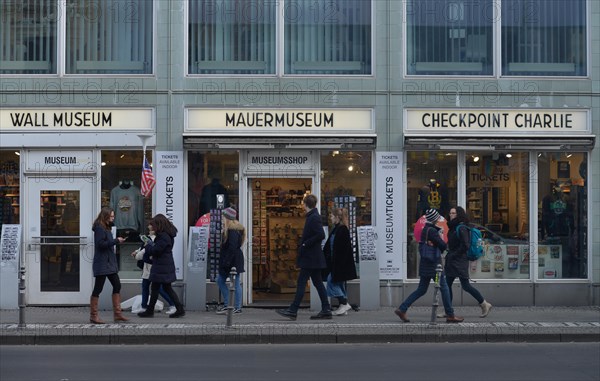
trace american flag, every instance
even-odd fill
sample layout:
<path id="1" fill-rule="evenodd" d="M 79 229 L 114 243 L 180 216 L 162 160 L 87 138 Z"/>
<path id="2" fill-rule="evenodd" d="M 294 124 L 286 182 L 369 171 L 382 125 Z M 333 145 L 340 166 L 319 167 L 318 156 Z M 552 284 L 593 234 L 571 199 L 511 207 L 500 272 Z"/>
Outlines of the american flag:
<path id="1" fill-rule="evenodd" d="M 148 197 L 151 194 L 152 190 L 156 183 L 156 181 L 152 171 L 152 169 L 148 162 L 146 157 L 144 157 L 143 167 L 141 179 L 141 193 L 144 197 Z"/>

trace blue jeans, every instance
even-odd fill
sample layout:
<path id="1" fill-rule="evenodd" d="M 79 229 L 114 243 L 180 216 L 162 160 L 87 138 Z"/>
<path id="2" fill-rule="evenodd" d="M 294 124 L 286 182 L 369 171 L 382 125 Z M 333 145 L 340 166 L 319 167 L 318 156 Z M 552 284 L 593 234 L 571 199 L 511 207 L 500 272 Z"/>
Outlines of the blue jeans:
<path id="1" fill-rule="evenodd" d="M 468 278 L 459 277 L 462 289 L 471 295 L 477 300 L 478 304 L 483 303 L 484 299 L 480 292 L 471 285 Z M 447 282 L 449 289 L 450 300 L 454 299 L 453 298 L 452 289 L 452 285 L 456 277 L 447 277 Z"/>
<path id="2" fill-rule="evenodd" d="M 327 296 L 327 292 L 322 280 L 321 269 L 300 269 L 298 276 L 296 293 L 293 301 L 289 308 L 290 311 L 297 312 L 303 299 L 307 282 L 310 278 L 317 291 L 321 301 L 322 307 L 322 311 L 327 311 L 332 310 Z"/>
<path id="3" fill-rule="evenodd" d="M 421 276 L 419 284 L 416 290 L 408 296 L 408 298 L 400 305 L 399 310 L 405 313 L 413 303 L 427 292 L 430 283 L 433 278 L 432 276 Z M 440 280 L 440 289 L 445 312 L 447 316 L 454 316 L 454 311 L 452 306 L 451 299 L 448 284 L 443 273 Z"/>
<path id="4" fill-rule="evenodd" d="M 148 279 L 142 279 L 142 303 L 141 307 L 145 309 L 147 308 L 147 304 L 149 300 L 150 291 L 150 287 L 151 281 Z M 163 288 L 162 285 L 159 290 L 159 293 L 162 298 L 170 305 L 168 306 L 173 306 L 175 305 L 173 301 L 166 292 Z"/>
<path id="5" fill-rule="evenodd" d="M 329 297 L 344 298 L 348 299 L 347 298 L 345 283 L 344 281 L 340 282 L 333 282 L 332 279 L 332 274 L 330 273 L 327 277 L 327 294 Z"/>
<path id="6" fill-rule="evenodd" d="M 218 285 L 220 291 L 223 298 L 224 306 L 228 307 L 229 301 L 229 289 L 228 285 L 226 281 L 228 275 L 218 274 L 216 281 Z M 237 274 L 235 278 L 235 282 L 234 307 L 236 309 L 242 309 L 242 288 L 240 280 L 241 274 Z"/>

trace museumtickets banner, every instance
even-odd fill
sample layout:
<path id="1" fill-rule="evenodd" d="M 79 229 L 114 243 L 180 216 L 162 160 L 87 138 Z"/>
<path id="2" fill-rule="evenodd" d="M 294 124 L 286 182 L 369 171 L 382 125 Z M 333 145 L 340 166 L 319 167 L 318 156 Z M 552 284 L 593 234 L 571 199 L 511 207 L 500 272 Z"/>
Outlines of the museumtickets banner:
<path id="1" fill-rule="evenodd" d="M 404 187 L 402 173 L 402 152 L 377 152 L 376 159 L 376 194 L 375 198 L 376 208 L 376 230 L 377 234 L 376 243 L 377 256 L 379 260 L 379 272 L 381 280 L 402 279 L 403 255 L 406 251 L 406 230 L 402 228 L 401 217 L 403 208 L 402 203 L 403 198 L 402 193 Z"/>
<path id="2" fill-rule="evenodd" d="M 164 215 L 174 224 L 178 231 L 173 248 L 173 253 L 176 269 L 177 279 L 183 279 L 184 251 L 184 243 L 183 238 L 186 227 L 184 220 L 184 202 L 185 198 L 184 189 L 183 151 L 157 151 L 153 167 L 154 167 L 156 184 L 153 190 L 155 197 L 156 206 L 155 211 Z"/>

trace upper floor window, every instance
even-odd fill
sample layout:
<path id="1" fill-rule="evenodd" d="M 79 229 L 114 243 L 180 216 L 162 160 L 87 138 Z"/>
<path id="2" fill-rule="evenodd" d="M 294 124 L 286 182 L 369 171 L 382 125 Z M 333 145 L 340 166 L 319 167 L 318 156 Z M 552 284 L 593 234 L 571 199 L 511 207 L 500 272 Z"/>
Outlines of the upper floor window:
<path id="1" fill-rule="evenodd" d="M 152 74 L 153 40 L 153 2 L 144 0 L 113 0 L 99 1 L 77 0 L 47 0 L 25 1 L 7 0 L 0 3 L 0 16 L 2 21 L 0 39 L 0 74 L 57 74 L 61 72 L 69 74 Z M 59 30 L 64 26 L 65 30 L 64 37 L 64 50 L 59 50 Z"/>
<path id="2" fill-rule="evenodd" d="M 502 0 L 502 75 L 542 76 L 585 76 L 587 63 L 586 42 L 586 0 L 530 0 L 526 1 L 516 0 Z"/>
<path id="3" fill-rule="evenodd" d="M 371 0 L 222 0 L 189 0 L 189 33 L 188 61 L 188 74 L 258 74 L 275 75 L 279 73 L 279 62 L 283 62 L 284 74 L 301 75 L 339 74 L 344 75 L 363 75 L 371 73 Z M 283 25 L 283 39 L 278 38 L 278 25 Z"/>
<path id="4" fill-rule="evenodd" d="M 561 76 L 587 76 L 586 0 L 441 0 L 408 0 L 406 4 L 406 18 L 407 74 L 412 75 Z"/>

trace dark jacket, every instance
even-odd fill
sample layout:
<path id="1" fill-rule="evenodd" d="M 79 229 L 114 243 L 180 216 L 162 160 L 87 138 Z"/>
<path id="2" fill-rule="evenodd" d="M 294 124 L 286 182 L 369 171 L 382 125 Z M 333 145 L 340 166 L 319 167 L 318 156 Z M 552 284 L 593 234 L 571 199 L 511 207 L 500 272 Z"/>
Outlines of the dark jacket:
<path id="1" fill-rule="evenodd" d="M 93 275 L 96 276 L 114 274 L 118 272 L 118 267 L 117 258 L 113 247 L 119 242 L 112 235 L 111 231 L 104 228 L 98 224 L 94 224 L 92 228 L 94 235 L 94 246 L 93 269 Z"/>
<path id="2" fill-rule="evenodd" d="M 297 266 L 302 269 L 321 269 L 326 268 L 325 258 L 321 247 L 321 243 L 325 237 L 321 220 L 321 216 L 315 207 L 306 214 L 306 219 L 301 240 L 300 239 L 297 260 Z"/>
<path id="3" fill-rule="evenodd" d="M 325 271 L 324 280 L 327 274 L 332 273 L 332 282 L 340 282 L 358 278 L 357 277 L 349 230 L 345 225 L 338 224 L 332 230 L 323 249 L 327 265 L 327 270 Z M 333 241 L 333 250 L 330 248 Z"/>
<path id="4" fill-rule="evenodd" d="M 173 257 L 173 251 L 174 237 L 165 232 L 162 232 L 157 234 L 154 242 L 150 242 L 145 246 L 144 261 L 148 261 L 151 256 L 152 266 L 149 279 L 151 282 L 162 283 L 173 283 L 176 279 L 176 270 Z"/>
<path id="5" fill-rule="evenodd" d="M 421 241 L 430 241 L 435 246 L 439 248 L 442 253 L 448 247 L 438 232 L 442 229 L 434 225 L 429 222 L 427 222 L 423 228 L 421 235 Z M 419 276 L 435 277 L 436 273 L 435 271 L 437 264 L 442 262 L 440 258 L 440 262 L 436 263 L 421 260 L 419 264 Z"/>
<path id="6" fill-rule="evenodd" d="M 240 223 L 229 228 L 226 241 L 222 243 L 219 264 L 219 273 L 223 276 L 229 276 L 232 267 L 236 267 L 236 272 L 239 274 L 245 272 L 244 267 L 244 257 L 241 249 L 244 230 L 243 226 Z"/>
<path id="7" fill-rule="evenodd" d="M 462 278 L 469 278 L 469 262 L 467 258 L 466 253 L 470 247 L 470 235 L 468 229 L 463 225 L 465 223 L 452 220 L 448 224 L 448 253 L 446 257 L 445 268 L 446 276 Z M 457 226 L 459 226 L 459 235 L 456 231 Z"/>

